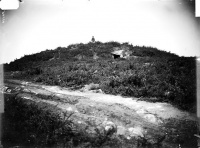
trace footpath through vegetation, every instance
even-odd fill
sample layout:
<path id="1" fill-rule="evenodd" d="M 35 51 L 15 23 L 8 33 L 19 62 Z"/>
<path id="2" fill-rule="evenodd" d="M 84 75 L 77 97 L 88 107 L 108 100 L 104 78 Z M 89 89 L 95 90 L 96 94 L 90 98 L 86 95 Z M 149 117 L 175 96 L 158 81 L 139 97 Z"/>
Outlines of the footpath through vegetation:
<path id="1" fill-rule="evenodd" d="M 180 110 L 167 103 L 152 103 L 138 100 L 137 98 L 128 98 L 100 93 L 88 90 L 76 90 L 76 91 L 61 87 L 43 85 L 24 81 L 14 80 L 7 80 L 3 89 L 2 89 L 5 94 L 5 100 L 6 104 L 5 109 L 5 117 L 6 127 L 4 131 L 4 140 L 5 144 L 11 144 L 23 146 L 43 146 L 66 147 L 121 147 L 146 147 L 176 147 L 177 145 L 195 147 L 196 145 L 196 139 L 194 136 L 197 126 L 195 116 L 188 112 Z"/>

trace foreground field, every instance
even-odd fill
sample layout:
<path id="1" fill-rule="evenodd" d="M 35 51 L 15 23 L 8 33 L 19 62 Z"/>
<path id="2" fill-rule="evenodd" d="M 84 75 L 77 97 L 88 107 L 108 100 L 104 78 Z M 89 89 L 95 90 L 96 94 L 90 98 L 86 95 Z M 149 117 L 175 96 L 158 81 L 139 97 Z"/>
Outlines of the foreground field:
<path id="1" fill-rule="evenodd" d="M 196 132 L 196 120 L 195 115 L 185 111 L 180 110 L 167 103 L 153 103 L 141 101 L 137 98 L 126 97 L 111 95 L 85 90 L 72 90 L 62 87 L 54 86 L 50 86 L 23 81 L 17 80 L 6 80 L 4 88 L 5 97 L 5 101 L 7 105 L 5 115 L 15 122 L 26 120 L 26 124 L 19 128 L 19 124 L 17 127 L 27 135 L 24 141 L 24 145 L 45 146 L 49 145 L 59 147 L 141 147 L 179 147 L 196 147 L 196 140 L 194 136 Z M 5 130 L 7 136 L 4 140 L 5 143 L 11 143 L 12 140 L 8 138 L 10 132 Z M 34 125 L 36 130 L 32 131 L 33 125 Z M 23 146 L 21 142 L 16 143 Z M 13 100 L 15 100 L 13 104 L 11 103 Z M 13 108 L 13 112 L 9 109 Z M 42 131 L 44 133 L 41 138 Z"/>

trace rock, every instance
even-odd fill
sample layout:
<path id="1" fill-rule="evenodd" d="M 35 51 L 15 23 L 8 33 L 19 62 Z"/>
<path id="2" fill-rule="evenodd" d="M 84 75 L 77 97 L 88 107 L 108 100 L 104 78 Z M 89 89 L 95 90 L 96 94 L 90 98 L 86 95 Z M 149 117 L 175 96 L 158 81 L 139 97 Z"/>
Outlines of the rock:
<path id="1" fill-rule="evenodd" d="M 100 57 L 99 56 L 98 57 L 96 53 L 94 53 L 93 58 L 95 60 L 96 60 Z"/>
<path id="2" fill-rule="evenodd" d="M 98 93 L 102 93 L 104 92 L 100 89 L 98 89 Z"/>
<path id="3" fill-rule="evenodd" d="M 92 83 L 88 85 L 85 85 L 82 89 L 83 91 L 87 91 L 100 89 L 100 88 L 99 84 L 96 84 Z"/>
<path id="4" fill-rule="evenodd" d="M 144 137 L 143 132 L 144 134 L 144 131 L 142 127 L 138 126 L 134 127 L 132 127 L 128 129 L 129 135 L 132 137 Z"/>
<path id="5" fill-rule="evenodd" d="M 117 128 L 115 124 L 113 122 L 109 121 L 104 121 L 103 124 L 102 124 L 105 130 L 107 135 L 112 135 L 113 133 L 117 132 Z"/>
<path id="6" fill-rule="evenodd" d="M 65 110 L 69 111 L 73 111 L 72 107 L 69 107 Z"/>
<path id="7" fill-rule="evenodd" d="M 155 123 L 157 123 L 157 119 L 154 115 L 150 114 L 146 114 L 145 116 L 144 114 L 144 118 L 150 122 Z"/>
<path id="8" fill-rule="evenodd" d="M 124 121 L 126 125 L 131 123 L 131 120 L 129 119 L 125 119 L 122 121 Z"/>
<path id="9" fill-rule="evenodd" d="M 157 123 L 160 124 L 164 123 L 163 122 L 162 120 L 158 119 L 157 118 Z"/>
<path id="10" fill-rule="evenodd" d="M 117 135 L 125 135 L 126 133 L 126 128 L 122 126 L 117 126 Z"/>
<path id="11" fill-rule="evenodd" d="M 12 90 L 11 89 L 7 89 L 6 92 L 11 93 Z"/>
<path id="12" fill-rule="evenodd" d="M 141 114 L 145 114 L 146 112 L 144 109 L 140 109 L 136 111 L 136 113 Z"/>
<path id="13" fill-rule="evenodd" d="M 18 91 L 22 90 L 21 89 L 20 87 L 17 87 L 13 90 Z"/>
<path id="14" fill-rule="evenodd" d="M 160 119 L 158 119 L 155 115 L 149 114 L 147 114 L 143 116 L 145 119 L 152 123 L 160 124 L 164 122 Z"/>
<path id="15" fill-rule="evenodd" d="M 113 127 L 111 126 L 106 126 L 105 128 L 105 132 L 106 131 L 112 130 Z"/>
<path id="16" fill-rule="evenodd" d="M 97 93 L 102 93 L 104 92 L 100 89 L 96 89 L 98 90 L 92 90 L 92 92 Z"/>
<path id="17" fill-rule="evenodd" d="M 30 90 L 26 88 L 22 90 L 25 92 L 30 92 Z"/>
<path id="18" fill-rule="evenodd" d="M 98 73 L 98 70 L 95 70 L 93 73 L 96 74 L 94 73 Z"/>
<path id="19" fill-rule="evenodd" d="M 88 90 L 92 90 L 99 89 L 100 85 L 99 87 L 99 84 L 96 84 L 92 83 L 88 85 Z"/>
<path id="20" fill-rule="evenodd" d="M 109 121 L 105 120 L 102 125 L 107 126 L 107 125 L 114 126 L 116 125 L 111 121 Z"/>
<path id="21" fill-rule="evenodd" d="M 121 122 L 122 120 L 124 124 L 125 123 L 127 125 L 131 123 L 131 121 L 128 117 L 124 116 L 122 117 L 121 118 Z M 115 112 L 114 115 L 116 114 Z"/>

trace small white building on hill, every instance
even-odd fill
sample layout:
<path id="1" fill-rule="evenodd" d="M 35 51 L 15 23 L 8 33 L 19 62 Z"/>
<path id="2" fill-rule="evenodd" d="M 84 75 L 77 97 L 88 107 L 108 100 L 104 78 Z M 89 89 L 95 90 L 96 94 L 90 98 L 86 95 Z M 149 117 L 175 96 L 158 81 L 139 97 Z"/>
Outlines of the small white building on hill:
<path id="1" fill-rule="evenodd" d="M 126 59 L 130 57 L 132 52 L 127 49 L 128 48 L 123 49 L 123 47 L 121 48 L 119 47 L 115 47 L 113 52 L 111 53 L 114 59 L 121 58 L 125 58 Z"/>

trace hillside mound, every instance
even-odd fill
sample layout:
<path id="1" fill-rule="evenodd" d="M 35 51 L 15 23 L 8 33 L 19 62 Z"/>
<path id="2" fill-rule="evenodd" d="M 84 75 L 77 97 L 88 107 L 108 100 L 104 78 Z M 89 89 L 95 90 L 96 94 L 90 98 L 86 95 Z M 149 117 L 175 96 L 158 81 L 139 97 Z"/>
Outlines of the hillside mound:
<path id="1" fill-rule="evenodd" d="M 168 102 L 182 109 L 195 112 L 196 96 L 196 59 L 193 57 L 180 57 L 171 53 L 159 50 L 157 48 L 140 46 L 134 46 L 128 43 L 109 42 L 105 43 L 97 42 L 90 42 L 86 44 L 81 43 L 69 45 L 68 47 L 59 47 L 54 50 L 48 50 L 38 53 L 30 55 L 27 55 L 8 64 L 4 64 L 4 68 L 7 73 L 7 76 L 17 79 L 24 79 L 35 82 L 51 85 L 56 85 L 73 89 L 79 89 L 91 84 L 98 84 L 101 91 L 107 94 L 111 94 L 132 97 L 137 97 L 143 100 L 153 102 Z"/>

